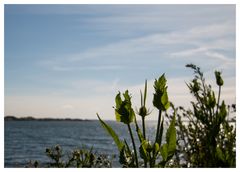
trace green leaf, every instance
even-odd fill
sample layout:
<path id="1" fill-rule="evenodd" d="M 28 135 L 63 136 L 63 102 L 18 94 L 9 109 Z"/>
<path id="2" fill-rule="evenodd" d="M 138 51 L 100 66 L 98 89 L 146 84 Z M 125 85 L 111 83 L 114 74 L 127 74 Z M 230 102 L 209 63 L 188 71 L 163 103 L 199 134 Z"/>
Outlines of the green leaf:
<path id="1" fill-rule="evenodd" d="M 126 152 L 127 150 L 128 155 L 131 155 L 131 151 L 129 146 L 126 140 L 124 138 L 124 143 L 126 147 Z"/>
<path id="2" fill-rule="evenodd" d="M 163 167 L 164 167 L 167 161 L 171 159 L 175 152 L 176 148 L 176 137 L 175 120 L 175 113 L 173 117 L 173 118 L 167 131 L 166 136 L 166 142 L 168 143 L 163 144 L 160 150 L 161 156 L 162 154 L 163 161 L 162 161 L 158 164 Z"/>
<path id="3" fill-rule="evenodd" d="M 126 104 L 130 106 L 131 106 L 131 98 L 128 92 L 128 90 L 126 90 L 124 94 L 123 92 L 123 95 L 125 99 L 124 101 L 126 101 Z"/>
<path id="4" fill-rule="evenodd" d="M 224 162 L 224 156 L 222 151 L 218 146 L 216 149 L 216 154 L 219 159 Z"/>
<path id="5" fill-rule="evenodd" d="M 144 107 L 146 104 L 147 90 L 147 80 L 145 80 L 145 84 L 144 95 L 144 105 L 143 103 Z"/>
<path id="6" fill-rule="evenodd" d="M 215 92 L 214 94 L 213 90 L 211 93 L 210 91 L 209 98 L 209 106 L 212 108 L 214 108 L 216 104 Z"/>
<path id="7" fill-rule="evenodd" d="M 167 144 L 163 144 L 160 150 L 160 152 L 164 161 L 167 161 L 168 155 L 168 145 Z"/>
<path id="8" fill-rule="evenodd" d="M 140 143 L 142 143 L 144 141 L 144 137 L 140 129 L 137 124 L 136 122 L 136 129 Z"/>
<path id="9" fill-rule="evenodd" d="M 165 88 L 167 80 L 166 81 L 165 74 L 164 74 L 160 76 L 158 80 L 155 80 L 154 85 L 155 90 L 163 90 Z"/>
<path id="10" fill-rule="evenodd" d="M 176 148 L 176 135 L 175 120 L 175 113 L 173 117 L 173 118 L 167 131 L 166 135 L 166 139 L 168 147 L 167 148 L 168 152 L 168 156 L 172 156 L 175 152 Z"/>
<path id="11" fill-rule="evenodd" d="M 122 103 L 121 96 L 120 95 L 120 91 L 116 96 L 115 98 L 116 108 L 120 108 L 120 106 Z"/>
<path id="12" fill-rule="evenodd" d="M 113 139 L 118 148 L 119 151 L 121 151 L 124 144 L 122 143 L 124 142 L 121 142 L 118 136 L 110 126 L 108 125 L 102 120 L 101 119 L 97 113 L 97 116 L 102 126 L 108 133 Z"/>
<path id="13" fill-rule="evenodd" d="M 217 115 L 218 122 L 219 124 L 222 123 L 227 115 L 227 111 L 226 106 L 224 101 L 223 101 L 220 107 L 219 113 Z"/>
<path id="14" fill-rule="evenodd" d="M 143 101 L 143 97 L 142 92 L 140 89 L 141 102 L 141 106 L 143 106 L 144 105 Z"/>
<path id="15" fill-rule="evenodd" d="M 158 143 L 154 143 L 153 150 L 154 157 L 156 157 L 158 154 L 160 150 L 160 148 Z"/>
<path id="16" fill-rule="evenodd" d="M 162 105 L 163 109 L 163 110 L 167 110 L 170 106 L 170 102 L 168 100 L 168 95 L 166 90 L 165 90 L 162 95 L 161 100 Z"/>
<path id="17" fill-rule="evenodd" d="M 144 158 L 144 161 L 149 161 L 150 157 L 148 155 L 147 150 L 149 146 L 149 144 L 145 139 L 140 146 L 139 148 L 140 156 L 143 160 Z"/>

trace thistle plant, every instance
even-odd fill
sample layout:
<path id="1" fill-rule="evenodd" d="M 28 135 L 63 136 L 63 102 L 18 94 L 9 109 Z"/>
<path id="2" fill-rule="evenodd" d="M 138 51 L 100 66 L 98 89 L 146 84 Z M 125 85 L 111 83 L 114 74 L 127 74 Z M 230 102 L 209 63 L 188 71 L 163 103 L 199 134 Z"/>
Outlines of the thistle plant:
<path id="1" fill-rule="evenodd" d="M 145 81 L 144 95 L 140 90 L 141 98 L 141 106 L 137 112 L 137 114 L 141 116 L 142 124 L 142 130 L 140 130 L 137 122 L 135 113 L 132 107 L 131 98 L 127 89 L 123 95 L 123 101 L 120 92 L 116 95 L 115 100 L 116 105 L 115 110 L 116 121 L 124 123 L 127 127 L 130 135 L 133 147 L 133 151 L 132 152 L 126 140 L 122 141 L 113 129 L 100 118 L 98 114 L 97 115 L 100 122 L 103 127 L 113 139 L 118 148 L 119 152 L 119 162 L 125 167 L 142 167 L 142 165 L 145 167 L 165 167 L 168 162 L 174 155 L 176 147 L 176 141 L 175 118 L 175 111 L 170 124 L 166 132 L 166 143 L 162 144 L 164 128 L 164 119 L 160 116 L 162 116 L 162 112 L 166 112 L 170 105 L 168 98 L 167 90 L 166 81 L 164 74 L 157 80 L 156 79 L 154 85 L 155 91 L 153 100 L 153 104 L 159 111 L 158 121 L 156 134 L 155 141 L 151 145 L 151 141 L 146 139 L 145 119 L 150 113 L 146 106 L 147 92 L 147 81 Z M 135 130 L 137 134 L 140 145 L 138 153 L 137 152 L 135 141 L 130 124 L 131 123 L 135 123 Z M 139 155 L 144 162 L 140 162 L 138 155 Z"/>
<path id="2" fill-rule="evenodd" d="M 146 134 L 145 121 L 145 117 L 151 113 L 148 108 L 148 110 L 147 111 L 146 105 L 147 89 L 147 79 L 145 82 L 144 95 L 143 95 L 141 90 L 140 89 L 141 101 L 141 108 L 140 106 L 139 110 L 136 110 L 138 115 L 141 116 L 142 122 L 142 128 L 143 136 L 141 137 L 140 131 L 138 131 L 139 129 L 140 128 L 138 126 L 136 121 L 136 128 L 139 134 L 137 135 L 139 135 L 139 139 L 142 144 L 143 144 L 143 141 L 146 140 Z M 143 157 L 144 161 L 144 167 L 147 167 L 147 162 Z M 145 142 L 144 144 L 146 144 Z M 142 148 L 141 146 L 140 148 Z"/>
<path id="3" fill-rule="evenodd" d="M 136 167 L 138 167 L 138 159 L 135 142 L 133 136 L 131 128 L 130 123 L 134 121 L 135 117 L 135 114 L 131 104 L 131 98 L 128 93 L 128 91 L 127 89 L 123 95 L 124 96 L 124 100 L 121 99 L 120 91 L 117 95 L 115 99 L 116 104 L 115 111 L 116 118 L 117 122 L 122 122 L 127 125 L 129 131 L 133 146 L 134 150 L 134 159 Z"/>
<path id="4" fill-rule="evenodd" d="M 153 101 L 153 105 L 158 109 L 159 113 L 158 117 L 157 130 L 155 142 L 159 144 L 161 144 L 161 140 L 163 131 L 163 121 L 165 121 L 161 118 L 162 116 L 162 112 L 167 110 L 170 106 L 170 102 L 168 100 L 167 88 L 166 84 L 166 80 L 164 74 L 157 80 L 155 80 L 154 85 L 155 92 L 154 94 Z"/>
<path id="5" fill-rule="evenodd" d="M 137 110 L 138 115 L 140 115 L 142 119 L 142 126 L 143 138 L 146 139 L 146 134 L 145 121 L 145 117 L 150 114 L 149 110 L 147 110 L 146 105 L 147 89 L 147 79 L 145 82 L 144 94 L 143 96 L 142 91 L 140 91 L 141 99 L 141 107 L 140 107 L 138 112 Z"/>

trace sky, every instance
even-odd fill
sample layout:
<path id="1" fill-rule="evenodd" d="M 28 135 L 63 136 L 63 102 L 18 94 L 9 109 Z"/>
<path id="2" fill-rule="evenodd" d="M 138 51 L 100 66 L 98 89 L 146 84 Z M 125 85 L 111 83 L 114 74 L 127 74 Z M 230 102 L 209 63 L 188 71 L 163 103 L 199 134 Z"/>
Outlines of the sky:
<path id="1" fill-rule="evenodd" d="M 236 29 L 235 5 L 107 5 L 14 5 L 4 4 L 4 73 L 5 77 L 4 102 L 4 116 L 13 115 L 18 117 L 29 116 L 38 117 L 96 119 L 96 112 L 104 119 L 115 119 L 113 106 L 115 106 L 114 98 L 119 91 L 123 92 L 128 89 L 132 96 L 134 109 L 140 106 L 140 89 L 143 90 L 145 79 L 148 79 L 148 92 L 147 105 L 153 112 L 148 119 L 157 119 L 157 114 L 152 106 L 153 84 L 154 80 L 164 73 L 167 79 L 169 98 L 176 106 L 181 105 L 189 108 L 192 98 L 186 85 L 193 77 L 193 72 L 184 66 L 189 63 L 193 63 L 200 67 L 204 73 L 207 81 L 214 86 L 213 89 L 217 90 L 214 73 L 215 69 L 221 71 L 225 82 L 222 97 L 229 104 L 236 103 Z"/>

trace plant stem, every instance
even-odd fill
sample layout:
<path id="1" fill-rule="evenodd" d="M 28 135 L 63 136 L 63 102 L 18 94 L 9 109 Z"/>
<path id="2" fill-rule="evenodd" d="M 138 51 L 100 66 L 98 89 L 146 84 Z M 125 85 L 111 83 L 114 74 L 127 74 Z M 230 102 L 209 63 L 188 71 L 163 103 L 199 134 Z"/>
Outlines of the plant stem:
<path id="1" fill-rule="evenodd" d="M 145 118 L 146 117 L 142 116 L 142 124 L 143 134 L 144 140 L 146 140 L 145 127 Z M 144 167 L 147 168 L 147 161 L 144 160 Z"/>
<path id="2" fill-rule="evenodd" d="M 161 120 L 161 111 L 159 108 L 159 114 L 158 119 L 157 130 L 155 142 L 156 144 L 158 139 L 160 126 Z"/>
<path id="3" fill-rule="evenodd" d="M 130 125 L 131 124 L 127 124 L 128 128 L 131 138 L 134 150 L 135 159 L 136 163 L 136 167 L 138 167 L 138 159 L 137 155 L 136 148 L 133 136 L 132 131 Z"/>
<path id="4" fill-rule="evenodd" d="M 221 90 L 221 86 L 219 86 L 218 99 L 217 103 L 217 107 L 216 114 L 218 114 L 219 105 L 220 97 Z"/>
<path id="5" fill-rule="evenodd" d="M 142 116 L 142 125 L 143 129 L 142 127 L 143 131 L 143 135 L 145 141 L 146 140 L 145 127 L 145 118 L 146 117 Z"/>

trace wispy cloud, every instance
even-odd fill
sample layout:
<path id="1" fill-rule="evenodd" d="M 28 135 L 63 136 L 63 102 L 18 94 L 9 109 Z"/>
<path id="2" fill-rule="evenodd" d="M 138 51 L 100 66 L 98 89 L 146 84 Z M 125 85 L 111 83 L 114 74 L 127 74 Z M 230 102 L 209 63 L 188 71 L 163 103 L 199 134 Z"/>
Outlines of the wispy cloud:
<path id="1" fill-rule="evenodd" d="M 212 50 L 205 47 L 199 47 L 201 48 L 188 49 L 183 51 L 171 53 L 171 57 L 177 57 L 186 58 L 190 58 L 199 57 L 200 54 L 202 57 L 203 58 L 214 59 L 218 61 L 219 63 L 228 62 L 233 62 L 234 60 L 235 59 L 226 56 L 222 54 Z"/>
<path id="2" fill-rule="evenodd" d="M 231 22 L 226 22 L 205 26 L 201 26 L 188 29 L 190 30 L 181 31 L 177 31 L 169 33 L 160 33 L 144 36 L 142 37 L 115 42 L 95 48 L 91 48 L 76 54 L 70 54 L 60 58 L 55 58 L 50 60 L 50 63 L 47 63 L 48 67 L 53 70 L 65 71 L 72 70 L 116 70 L 121 69 L 130 65 L 132 67 L 144 66 L 145 63 L 150 64 L 159 63 L 159 61 L 164 61 L 174 57 L 180 57 L 187 60 L 197 60 L 198 65 L 203 65 L 200 63 L 205 63 L 205 60 L 201 60 L 197 59 L 201 54 L 201 58 L 216 60 L 218 65 L 224 62 L 232 63 L 234 58 L 235 57 L 227 57 L 226 51 L 232 51 L 234 48 L 234 29 Z M 171 63 L 177 63 L 177 61 L 171 61 Z M 228 40 L 230 36 L 232 39 Z M 192 46 L 194 48 L 188 48 Z M 135 66 L 131 65 L 135 63 Z"/>
<path id="3" fill-rule="evenodd" d="M 67 66 L 69 67 L 64 66 L 60 66 L 61 65 L 57 66 L 50 66 L 50 69 L 54 71 L 64 72 L 73 71 L 100 71 L 105 70 L 103 71 L 112 70 L 119 70 L 124 68 L 123 66 L 117 65 L 107 65 L 99 66 L 101 65 L 95 66 L 83 66 L 73 67 Z"/>

